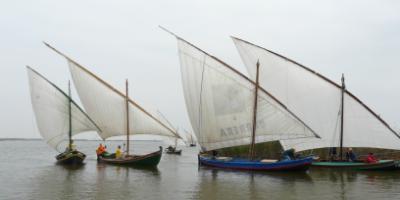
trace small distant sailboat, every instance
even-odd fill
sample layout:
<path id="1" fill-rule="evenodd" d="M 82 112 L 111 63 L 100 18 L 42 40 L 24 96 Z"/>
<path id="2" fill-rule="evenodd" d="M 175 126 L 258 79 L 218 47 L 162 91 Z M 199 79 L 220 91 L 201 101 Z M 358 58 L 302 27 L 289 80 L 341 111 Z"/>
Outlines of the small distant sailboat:
<path id="1" fill-rule="evenodd" d="M 234 147 L 244 145 L 250 145 L 249 157 L 244 159 L 227 157 L 219 157 L 215 155 L 199 154 L 198 158 L 201 165 L 227 169 L 269 171 L 288 170 L 305 170 L 312 164 L 312 158 L 308 157 L 291 160 L 264 160 L 255 158 L 255 144 L 265 142 L 281 140 L 289 140 L 299 138 L 318 137 L 318 135 L 305 124 L 281 103 L 272 96 L 263 88 L 259 86 L 258 81 L 254 82 L 227 64 L 167 30 L 161 27 L 161 28 L 177 37 L 184 93 L 187 108 L 191 123 L 203 152 L 209 152 L 227 147 Z M 257 68 L 261 67 L 258 62 Z"/>
<path id="2" fill-rule="evenodd" d="M 174 145 L 169 145 L 165 150 L 166 153 L 168 154 L 181 155 L 182 151 L 182 149 L 177 149 L 178 144 L 178 140 L 182 140 L 182 138 L 175 137 L 174 140 Z M 164 119 L 168 125 L 172 128 L 174 127 L 164 115 L 159 111 L 158 112 L 158 113 L 162 119 Z M 175 130 L 175 131 L 178 135 L 179 134 L 178 129 L 177 127 Z"/>
<path id="3" fill-rule="evenodd" d="M 196 141 L 193 136 L 193 134 L 185 130 L 187 141 L 188 145 L 191 147 L 196 147 Z"/>
<path id="4" fill-rule="evenodd" d="M 65 144 L 64 142 L 68 139 L 68 145 L 65 151 L 56 156 L 57 163 L 62 164 L 81 164 L 86 157 L 86 155 L 74 148 L 72 136 L 87 131 L 95 131 L 100 132 L 99 128 L 81 108 L 72 100 L 70 92 L 70 84 L 68 84 L 69 88 L 69 92 L 67 94 L 32 68 L 27 65 L 32 105 L 36 118 L 36 122 L 43 139 L 53 148 L 58 151 L 60 151 L 60 145 Z"/>
<path id="5" fill-rule="evenodd" d="M 125 94 L 116 89 L 87 69 L 45 42 L 45 44 L 68 61 L 70 72 L 81 101 L 87 112 L 103 131 L 99 135 L 104 139 L 115 136 L 126 136 L 126 150 L 125 155 L 120 158 L 100 156 L 98 160 L 101 162 L 120 165 L 146 167 L 156 167 L 161 159 L 162 153 L 162 147 L 157 151 L 143 155 L 130 155 L 130 141 L 129 136 L 136 134 L 150 134 L 164 136 L 181 138 L 178 134 L 160 121 L 139 105 L 128 96 L 128 81 L 126 81 L 126 89 Z"/>
<path id="6" fill-rule="evenodd" d="M 232 37 L 236 47 L 250 75 L 254 79 L 260 75 L 260 85 L 268 89 L 275 97 L 281 101 L 307 124 L 321 136 L 322 139 L 308 138 L 280 141 L 285 148 L 294 148 L 299 151 L 316 149 L 321 148 L 339 148 L 339 159 L 334 162 L 327 161 L 313 162 L 313 166 L 326 167 L 363 169 L 392 169 L 398 162 L 391 160 L 384 160 L 371 164 L 360 162 L 344 162 L 343 153 L 343 147 L 356 147 L 389 149 L 400 150 L 400 135 L 395 131 L 377 114 L 353 94 L 346 90 L 344 76 L 342 75 L 342 84 L 340 85 L 317 72 L 290 59 L 264 48 L 239 38 Z M 256 72 L 257 70 L 254 64 L 259 61 L 266 64 L 261 73 Z"/>

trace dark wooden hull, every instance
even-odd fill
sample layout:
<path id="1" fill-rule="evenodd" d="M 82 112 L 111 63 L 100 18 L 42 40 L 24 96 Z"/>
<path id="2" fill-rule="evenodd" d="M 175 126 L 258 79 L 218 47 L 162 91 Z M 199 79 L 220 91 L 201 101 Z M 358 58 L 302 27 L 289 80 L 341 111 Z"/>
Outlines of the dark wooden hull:
<path id="1" fill-rule="evenodd" d="M 169 154 L 181 155 L 182 151 L 183 150 L 166 150 L 166 153 Z"/>
<path id="2" fill-rule="evenodd" d="M 143 155 L 130 155 L 126 157 L 117 159 L 115 158 L 107 158 L 100 156 L 98 157 L 98 161 L 104 163 L 116 165 L 126 166 L 141 167 L 155 167 L 159 164 L 162 154 L 162 147 L 160 147 L 160 150 L 149 154 Z"/>
<path id="3" fill-rule="evenodd" d="M 235 170 L 263 171 L 306 171 L 312 163 L 312 157 L 302 159 L 294 160 L 279 161 L 275 162 L 269 162 L 253 161 L 245 159 L 234 159 L 226 160 L 214 159 L 210 157 L 206 157 L 199 155 L 198 157 L 200 165 L 202 165 L 219 168 Z"/>
<path id="4" fill-rule="evenodd" d="M 397 168 L 398 164 L 398 162 L 393 160 L 381 160 L 380 162 L 374 163 L 353 162 L 313 162 L 311 167 L 330 168 L 344 169 L 365 170 L 392 170 Z"/>
<path id="5" fill-rule="evenodd" d="M 66 165 L 78 165 L 83 164 L 83 161 L 86 157 L 86 155 L 81 152 L 74 150 L 75 151 L 65 152 L 64 152 L 56 156 L 57 164 Z"/>

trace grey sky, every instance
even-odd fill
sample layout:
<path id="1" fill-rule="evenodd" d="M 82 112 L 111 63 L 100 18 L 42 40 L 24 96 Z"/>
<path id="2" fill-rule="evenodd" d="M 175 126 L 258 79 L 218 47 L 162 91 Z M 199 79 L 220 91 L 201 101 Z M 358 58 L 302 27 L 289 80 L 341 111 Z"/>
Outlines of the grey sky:
<path id="1" fill-rule="evenodd" d="M 39 137 L 32 110 L 25 65 L 30 65 L 65 90 L 70 76 L 65 60 L 44 46 L 41 42 L 46 41 L 65 53 L 122 91 L 126 77 L 130 80 L 132 98 L 144 106 L 159 109 L 175 124 L 181 127 L 190 128 L 183 97 L 176 43 L 176 39 L 161 30 L 156 26 L 163 25 L 195 44 L 244 72 L 244 67 L 229 36 L 233 35 L 250 41 L 280 53 L 301 63 L 339 82 L 341 73 L 345 73 L 348 89 L 383 117 L 391 126 L 400 127 L 400 69 L 399 65 L 400 43 L 400 1 L 371 1 L 303 1 L 235 1 L 231 0 L 217 1 L 204 0 L 200 1 L 105 1 L 100 0 L 82 1 L 75 0 L 63 1 L 46 0 L 30 1 L 0 1 L 0 84 L 1 98 L 0 102 L 1 137 Z"/>

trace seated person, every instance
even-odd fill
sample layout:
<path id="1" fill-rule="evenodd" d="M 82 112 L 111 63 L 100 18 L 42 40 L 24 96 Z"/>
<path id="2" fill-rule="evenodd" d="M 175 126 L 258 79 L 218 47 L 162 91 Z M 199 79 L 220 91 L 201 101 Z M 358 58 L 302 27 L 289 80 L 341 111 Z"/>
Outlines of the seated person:
<path id="1" fill-rule="evenodd" d="M 282 155 L 281 160 L 294 160 L 296 159 L 295 154 L 295 149 L 291 148 L 292 149 L 289 149 L 283 152 Z"/>
<path id="2" fill-rule="evenodd" d="M 96 150 L 96 154 L 99 156 L 106 152 L 106 150 L 104 146 L 100 143 L 97 149 Z"/>
<path id="3" fill-rule="evenodd" d="M 122 152 L 120 144 L 116 150 L 115 154 L 115 158 L 120 159 L 118 158 L 122 158 Z"/>
<path id="4" fill-rule="evenodd" d="M 218 152 L 216 150 L 212 150 L 211 154 L 212 152 L 212 159 L 216 159 L 218 155 Z"/>
<path id="5" fill-rule="evenodd" d="M 354 162 L 357 161 L 357 156 L 355 154 L 352 150 L 352 148 L 348 148 L 348 149 L 346 153 L 346 161 L 350 162 Z"/>
<path id="6" fill-rule="evenodd" d="M 370 152 L 367 157 L 365 161 L 365 162 L 370 163 L 377 163 L 378 161 L 373 154 L 373 153 Z"/>
<path id="7" fill-rule="evenodd" d="M 64 152 L 68 152 L 76 150 L 76 146 L 73 142 L 72 140 L 71 143 L 71 144 L 67 146 Z"/>
<path id="8" fill-rule="evenodd" d="M 329 148 L 329 159 L 330 161 L 334 161 L 337 160 L 337 154 L 336 147 L 333 147 Z"/>
<path id="9" fill-rule="evenodd" d="M 170 146 L 169 145 L 166 149 L 169 151 L 174 151 L 176 149 L 174 147 Z"/>

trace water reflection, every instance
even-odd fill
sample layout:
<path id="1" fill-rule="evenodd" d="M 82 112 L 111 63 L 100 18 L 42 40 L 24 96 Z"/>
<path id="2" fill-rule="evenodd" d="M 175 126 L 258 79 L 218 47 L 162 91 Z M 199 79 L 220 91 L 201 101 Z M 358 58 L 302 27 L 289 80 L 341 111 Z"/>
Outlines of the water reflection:
<path id="1" fill-rule="evenodd" d="M 262 199 L 267 197 L 270 198 L 287 198 L 294 197 L 303 192 L 301 189 L 299 191 L 299 185 L 311 185 L 314 183 L 308 173 L 296 172 L 258 172 L 240 171 L 226 170 L 204 167 L 200 167 L 198 172 L 199 174 L 199 179 L 197 187 L 198 194 L 193 198 L 206 199 Z"/>
<path id="2" fill-rule="evenodd" d="M 54 164 L 54 154 L 43 141 L 31 142 L 2 142 L 1 147 L 5 155 L 13 155 L 0 165 L 0 199 L 98 199 L 102 200 L 117 199 L 224 199 L 232 200 L 241 199 L 322 199 L 326 200 L 347 199 L 400 199 L 400 171 L 381 172 L 321 169 L 312 169 L 306 173 L 272 173 L 222 170 L 202 167 L 198 168 L 197 155 L 198 150 L 185 147 L 181 156 L 169 155 L 163 155 L 158 168 L 148 170 L 102 164 L 98 164 L 93 152 L 99 142 L 82 142 L 82 150 L 88 154 L 85 165 L 78 168 L 72 168 Z M 139 143 L 135 146 L 145 152 L 157 148 L 159 144 L 147 143 L 140 145 Z"/>

